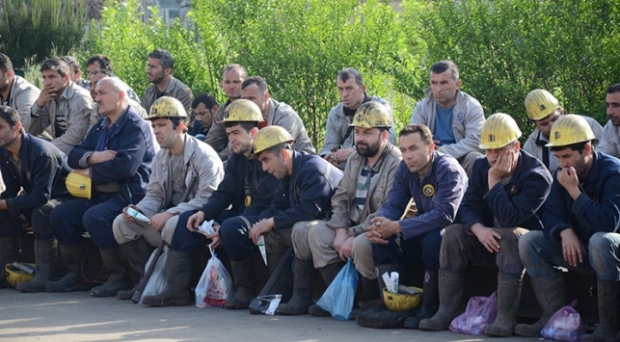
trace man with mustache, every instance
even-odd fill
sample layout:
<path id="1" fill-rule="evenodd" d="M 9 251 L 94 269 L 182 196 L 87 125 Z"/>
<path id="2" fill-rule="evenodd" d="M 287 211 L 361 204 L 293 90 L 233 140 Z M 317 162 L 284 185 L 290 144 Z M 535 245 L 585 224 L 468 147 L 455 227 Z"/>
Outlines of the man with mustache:
<path id="1" fill-rule="evenodd" d="M 186 133 L 186 127 L 184 122 L 187 118 L 184 107 L 177 99 L 164 95 L 153 103 L 149 117 L 157 142 L 161 148 L 156 155 L 152 164 L 152 171 L 144 198 L 136 204 L 125 207 L 121 215 L 117 216 L 113 224 L 114 237 L 125 253 L 130 269 L 139 276 L 132 282 L 137 283 L 144 274 L 145 266 L 152 249 L 160 244 L 162 240 L 161 233 L 168 227 L 175 228 L 180 214 L 189 210 L 195 210 L 208 200 L 224 177 L 223 164 L 211 147 Z M 148 223 L 135 220 L 128 212 L 130 207 L 150 218 Z M 135 289 L 119 291 L 117 297 L 124 300 L 131 299 Z M 174 256 L 169 256 L 170 263 L 175 263 Z"/>

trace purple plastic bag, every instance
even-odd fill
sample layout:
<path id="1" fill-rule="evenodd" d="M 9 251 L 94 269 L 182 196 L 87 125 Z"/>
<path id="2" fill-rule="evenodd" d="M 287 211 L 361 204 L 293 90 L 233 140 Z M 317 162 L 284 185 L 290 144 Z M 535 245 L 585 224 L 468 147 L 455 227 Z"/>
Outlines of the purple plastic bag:
<path id="1" fill-rule="evenodd" d="M 498 308 L 497 303 L 497 295 L 495 291 L 488 297 L 472 297 L 468 302 L 465 313 L 458 316 L 451 322 L 449 329 L 454 332 L 459 333 L 475 335 L 483 335 L 487 326 L 493 323 L 497 315 Z"/>
<path id="2" fill-rule="evenodd" d="M 543 328 L 540 333 L 543 338 L 552 340 L 573 342 L 580 341 L 584 334 L 585 330 L 582 319 L 579 314 L 574 308 L 577 304 L 577 300 L 573 300 L 571 305 L 563 307 L 551 316 L 547 323 Z"/>

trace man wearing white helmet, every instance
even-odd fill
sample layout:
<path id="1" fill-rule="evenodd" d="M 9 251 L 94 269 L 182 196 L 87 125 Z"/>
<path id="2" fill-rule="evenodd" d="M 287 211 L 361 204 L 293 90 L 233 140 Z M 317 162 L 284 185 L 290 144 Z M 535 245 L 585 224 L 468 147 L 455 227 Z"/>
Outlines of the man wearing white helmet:
<path id="1" fill-rule="evenodd" d="M 216 152 L 209 145 L 200 143 L 200 141 L 186 133 L 185 121 L 188 118 L 182 103 L 174 97 L 164 96 L 157 99 L 151 107 L 149 118 L 157 141 L 161 148 L 153 160 L 151 174 L 145 197 L 135 205 L 131 204 L 123 209 L 122 214 L 118 215 L 113 223 L 114 237 L 125 253 L 129 266 L 140 277 L 132 282 L 137 283 L 144 274 L 145 266 L 152 248 L 158 246 L 162 240 L 161 234 L 165 227 L 175 227 L 180 213 L 197 209 L 208 200 L 224 177 L 223 165 Z M 127 211 L 130 207 L 150 218 L 148 223 L 135 220 Z M 135 289 L 119 291 L 117 295 L 120 299 L 128 300 L 133 296 Z M 171 263 L 174 257 L 169 257 Z"/>
<path id="2" fill-rule="evenodd" d="M 459 211 L 461 222 L 446 228 L 441 246 L 440 257 L 439 284 L 440 307 L 435 316 L 420 323 L 420 328 L 426 330 L 446 330 L 453 318 L 458 315 L 464 292 L 464 273 L 470 263 L 498 270 L 497 296 L 498 300 L 498 315 L 494 322 L 486 328 L 485 333 L 490 336 L 511 336 L 516 322 L 516 315 L 520 299 L 524 268 L 519 259 L 518 241 L 520 237 L 530 230 L 541 230 L 542 207 L 551 187 L 552 177 L 542 162 L 520 149 L 521 132 L 513 118 L 507 114 L 498 113 L 489 117 L 482 127 L 480 148 L 486 151 L 486 158 L 480 158 L 475 161 L 467 189 Z"/>
<path id="3" fill-rule="evenodd" d="M 595 273 L 597 280 L 597 288 L 599 324 L 594 333 L 585 335 L 581 341 L 602 342 L 620 340 L 620 254 L 619 214 L 620 210 L 620 160 L 597 151 L 592 147 L 596 138 L 585 119 L 576 115 L 567 115 L 553 124 L 548 145 L 558 159 L 560 169 L 555 173 L 553 185 L 547 201 L 543 217 L 544 231 L 529 232 L 519 242 L 520 257 L 530 277 L 534 292 L 543 310 L 541 319 L 532 325 L 520 324 L 514 329 L 517 335 L 540 338 L 540 331 L 554 313 L 568 303 L 563 273 L 557 270 L 557 266 L 580 272 Z"/>
<path id="4" fill-rule="evenodd" d="M 523 149 L 537 158 L 553 173 L 558 167 L 558 160 L 546 145 L 549 143 L 549 136 L 553 123 L 557 121 L 560 117 L 564 116 L 564 109 L 560 105 L 558 100 L 550 93 L 546 90 L 542 89 L 535 89 L 528 94 L 525 100 L 525 105 L 528 118 L 534 122 L 537 128 L 530 134 L 525 143 Z M 596 137 L 603 137 L 603 129 L 599 123 L 591 117 L 583 116 L 590 126 Z"/>

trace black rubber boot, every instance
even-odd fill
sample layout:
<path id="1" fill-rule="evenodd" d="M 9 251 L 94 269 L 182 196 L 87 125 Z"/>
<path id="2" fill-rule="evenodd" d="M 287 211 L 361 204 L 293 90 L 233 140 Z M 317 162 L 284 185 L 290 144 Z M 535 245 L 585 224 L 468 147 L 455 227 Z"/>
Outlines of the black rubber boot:
<path id="1" fill-rule="evenodd" d="M 0 240 L 0 288 L 6 288 L 10 286 L 6 279 L 6 275 L 4 270 L 6 265 L 13 262 L 18 261 L 19 255 L 19 237 L 2 237 Z"/>
<path id="2" fill-rule="evenodd" d="M 543 314 L 539 320 L 533 324 L 516 324 L 514 332 L 517 335 L 527 337 L 540 337 L 540 332 L 551 316 L 558 310 L 566 304 L 566 290 L 563 275 L 560 271 L 552 275 L 541 277 L 532 277 L 531 281 L 534 292 L 540 305 L 543 310 Z"/>
<path id="3" fill-rule="evenodd" d="M 281 304 L 276 311 L 276 314 L 281 315 L 303 315 L 308 313 L 309 308 L 313 303 L 312 296 L 315 278 L 314 277 L 315 271 L 312 260 L 302 260 L 295 257 L 295 268 L 293 290 L 293 295 L 290 301 L 285 304 Z"/>
<path id="4" fill-rule="evenodd" d="M 435 315 L 431 318 L 422 320 L 419 324 L 419 329 L 434 331 L 447 330 L 451 322 L 459 314 L 459 308 L 463 298 L 464 288 L 464 271 L 439 270 L 438 277 L 439 302 L 440 304 L 439 309 Z"/>
<path id="5" fill-rule="evenodd" d="M 599 318 L 599 325 L 592 334 L 588 334 L 583 337 L 582 342 L 605 342 L 614 339 L 620 328 L 620 314 L 618 305 L 620 294 L 620 282 L 615 281 L 611 282 L 598 280 L 597 283 L 598 308 Z"/>
<path id="6" fill-rule="evenodd" d="M 82 242 L 74 245 L 59 245 L 61 257 L 67 269 L 67 273 L 60 279 L 54 282 L 47 282 L 45 285 L 45 292 L 60 292 L 83 291 L 89 290 L 91 286 L 83 279 L 81 272 L 81 266 L 87 254 L 87 248 L 86 243 Z"/>
<path id="7" fill-rule="evenodd" d="M 271 294 L 282 294 L 281 302 L 283 303 L 287 302 L 291 299 L 292 295 L 293 285 L 293 279 L 292 266 L 290 261 L 283 270 L 281 274 L 270 293 Z M 281 260 L 284 256 L 284 253 L 267 253 L 267 257 L 268 267 L 271 275 Z"/>
<path id="8" fill-rule="evenodd" d="M 108 280 L 103 284 L 92 289 L 90 295 L 96 297 L 116 297 L 119 291 L 131 288 L 132 284 L 129 279 L 125 262 L 124 254 L 120 246 L 106 249 L 100 249 L 102 259 L 104 266 L 109 274 Z"/>
<path id="9" fill-rule="evenodd" d="M 135 274 L 136 279 L 131 280 L 135 284 L 133 288 L 128 290 L 122 290 L 118 292 L 117 297 L 122 300 L 128 300 L 132 298 L 136 290 L 137 284 L 144 275 L 145 271 L 145 266 L 152 252 L 152 247 L 142 238 L 130 241 L 121 245 L 121 247 L 127 259 L 130 269 L 130 275 Z M 157 263 L 157 260 L 153 261 Z"/>
<path id="10" fill-rule="evenodd" d="M 382 294 L 379 289 L 379 282 L 375 279 L 369 279 L 364 277 L 360 277 L 360 280 L 362 288 L 362 296 L 365 303 L 367 303 L 377 299 L 381 298 Z"/>
<path id="11" fill-rule="evenodd" d="M 162 292 L 156 295 L 143 297 L 141 302 L 145 305 L 154 307 L 167 306 L 182 306 L 189 305 L 191 302 L 189 291 L 189 287 L 192 275 L 193 263 L 191 252 L 175 250 L 169 250 L 166 263 L 166 285 Z"/>
<path id="12" fill-rule="evenodd" d="M 57 243 L 55 239 L 50 239 L 48 240 L 35 240 L 34 243 L 35 251 L 36 271 L 35 276 L 31 281 L 18 284 L 16 289 L 23 292 L 28 292 L 32 293 L 37 292 L 43 292 L 45 288 L 45 284 L 53 280 L 59 274 L 62 267 L 62 263 L 59 255 Z"/>
<path id="13" fill-rule="evenodd" d="M 319 269 L 322 278 L 328 287 L 336 277 L 342 268 L 344 267 L 345 263 L 341 262 L 336 263 L 328 265 L 324 267 Z M 328 317 L 332 315 L 329 312 L 320 307 L 313 303 L 308 310 L 310 315 L 317 317 Z"/>
<path id="14" fill-rule="evenodd" d="M 413 329 L 419 329 L 419 325 L 422 320 L 432 317 L 436 312 L 439 305 L 438 275 L 436 271 L 427 271 L 425 273 L 425 277 L 423 285 L 423 289 L 422 300 L 420 308 L 416 315 L 405 319 L 403 324 L 404 328 Z"/>
<path id="15" fill-rule="evenodd" d="M 520 301 L 522 285 L 522 275 L 511 275 L 499 273 L 498 278 L 497 299 L 498 297 L 498 313 L 496 318 L 492 325 L 487 326 L 485 333 L 486 335 L 494 337 L 508 337 L 513 335 L 516 323 L 516 317 Z"/>
<path id="16" fill-rule="evenodd" d="M 247 309 L 251 303 L 252 299 L 256 297 L 255 286 L 255 277 L 252 258 L 241 261 L 231 261 L 235 291 L 235 295 L 229 297 L 224 304 L 224 307 L 228 309 Z"/>

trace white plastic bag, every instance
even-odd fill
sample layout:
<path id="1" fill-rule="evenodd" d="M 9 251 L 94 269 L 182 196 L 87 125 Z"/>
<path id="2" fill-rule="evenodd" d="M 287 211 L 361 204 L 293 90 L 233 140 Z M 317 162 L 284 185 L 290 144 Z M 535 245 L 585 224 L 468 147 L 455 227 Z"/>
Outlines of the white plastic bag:
<path id="1" fill-rule="evenodd" d="M 164 290 L 166 283 L 166 267 L 167 253 L 168 247 L 166 246 L 160 255 L 160 256 L 156 263 L 152 274 L 142 292 L 142 295 L 140 301 L 146 296 L 152 296 L 156 295 L 160 293 Z M 148 260 L 145 266 L 145 273 L 152 261 L 157 250 L 154 250 Z"/>
<path id="2" fill-rule="evenodd" d="M 196 307 L 200 308 L 204 308 L 208 306 L 213 307 L 222 307 L 230 294 L 232 287 L 232 279 L 227 271 L 210 246 L 209 247 L 212 256 L 206 266 L 195 290 L 195 295 Z"/>

